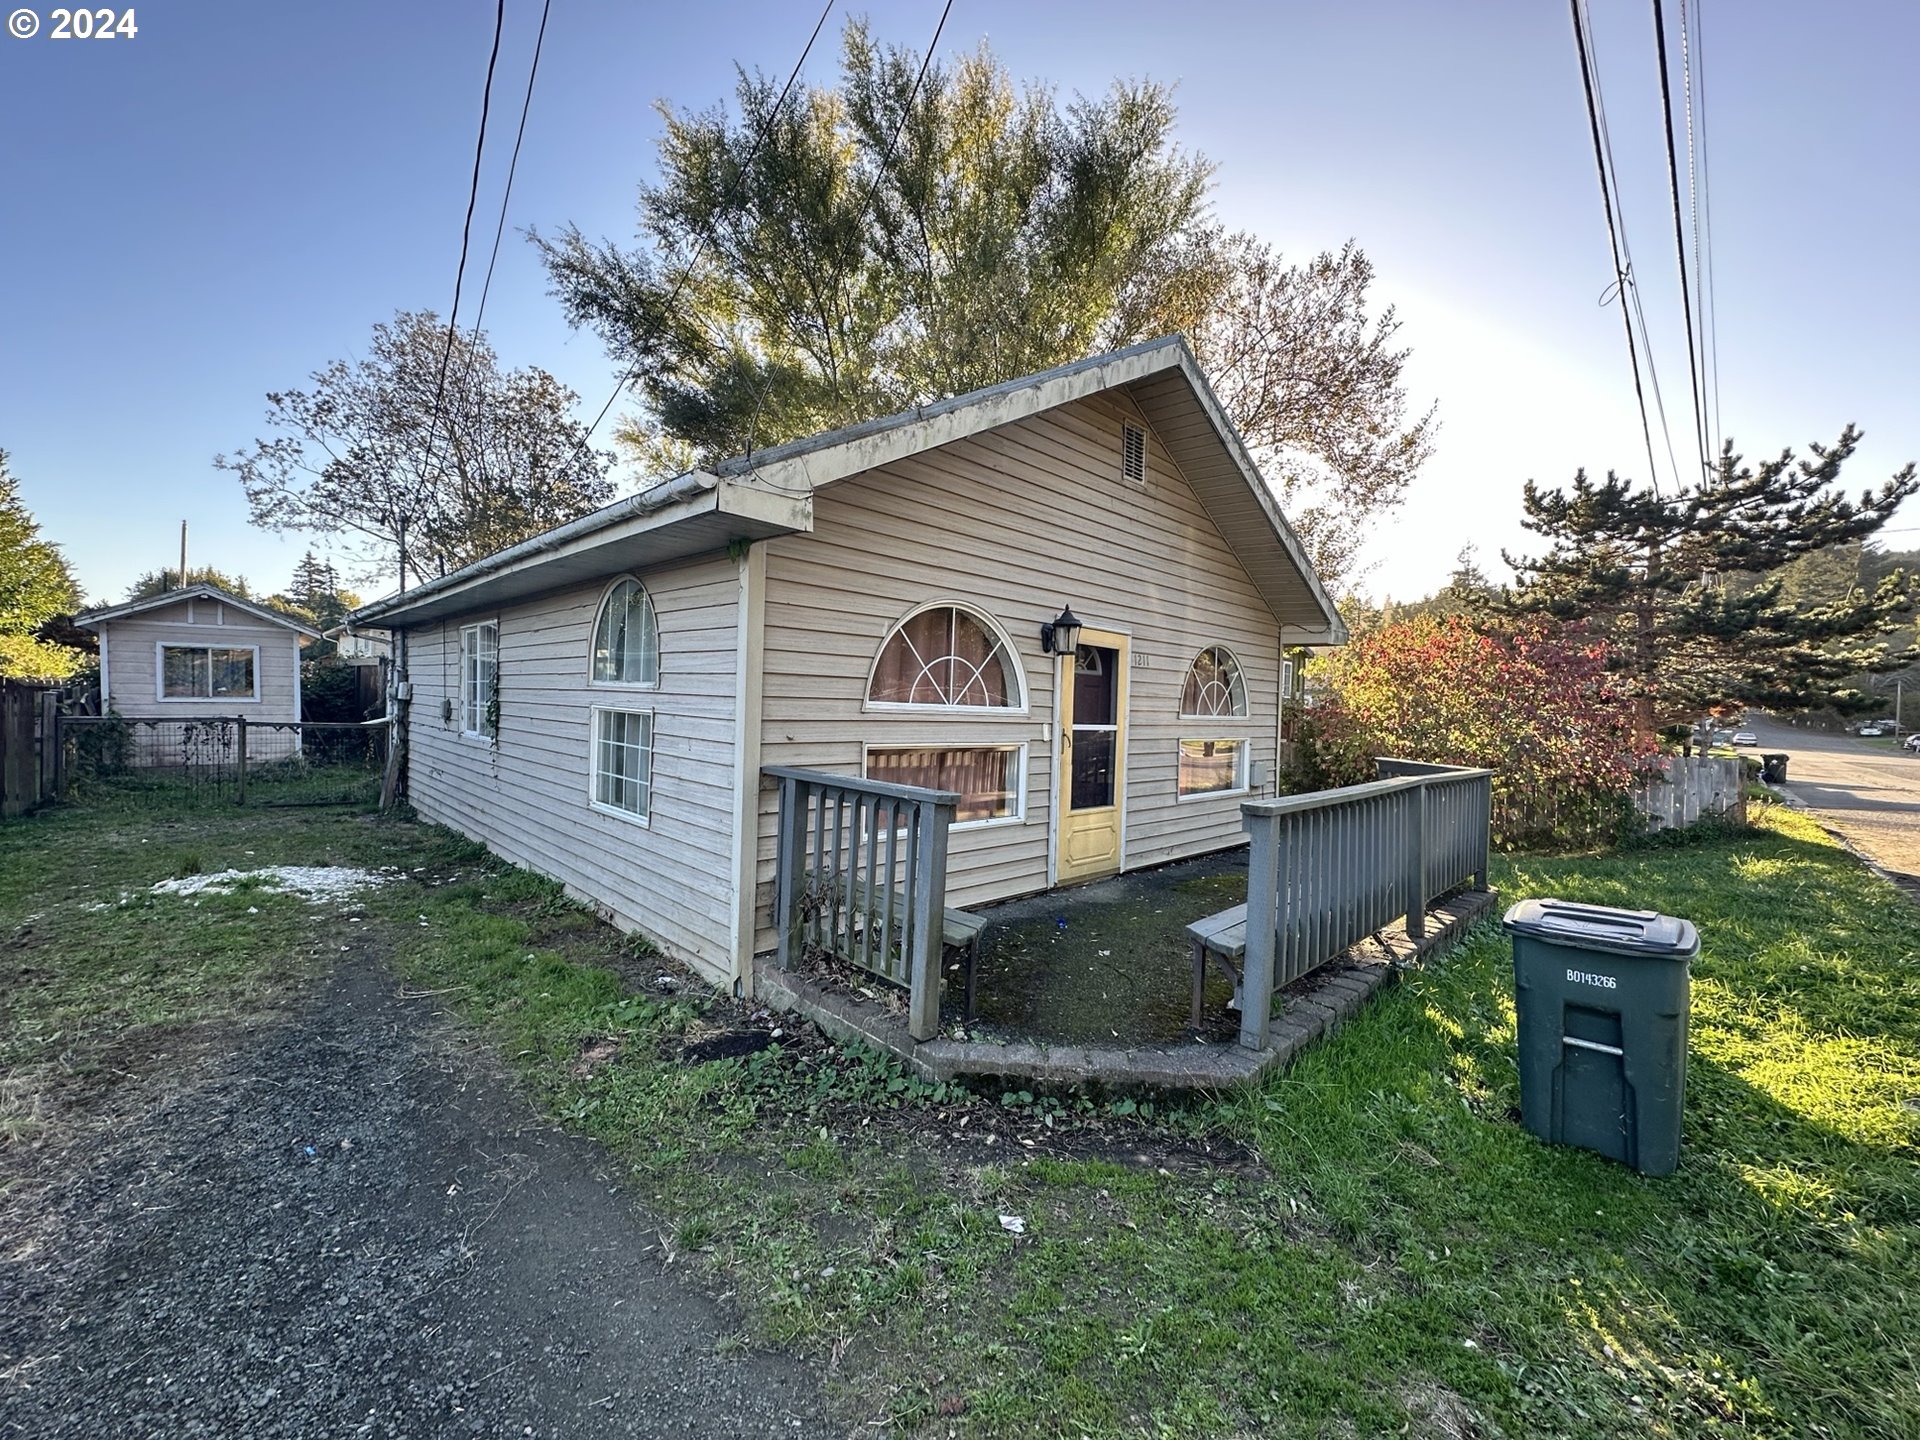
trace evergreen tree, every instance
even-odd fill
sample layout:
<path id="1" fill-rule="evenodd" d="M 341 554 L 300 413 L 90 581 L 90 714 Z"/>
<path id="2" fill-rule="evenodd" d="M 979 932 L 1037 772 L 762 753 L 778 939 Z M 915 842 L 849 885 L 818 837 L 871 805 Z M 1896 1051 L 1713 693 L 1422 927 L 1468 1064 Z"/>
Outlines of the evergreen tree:
<path id="1" fill-rule="evenodd" d="M 163 567 L 139 575 L 127 591 L 127 601 L 135 601 L 155 597 L 169 591 L 183 588 L 178 567 Z M 226 574 L 211 566 L 188 566 L 186 585 L 209 584 L 240 599 L 253 599 L 249 583 L 244 576 Z"/>
<path id="2" fill-rule="evenodd" d="M 1748 467 L 1728 443 L 1710 477 L 1671 496 L 1634 488 L 1611 473 L 1599 484 L 1580 471 L 1569 491 L 1525 485 L 1525 527 L 1548 541 L 1548 553 L 1536 558 L 1506 557 L 1520 577 L 1512 608 L 1584 621 L 1611 641 L 1642 735 L 1729 703 L 1789 710 L 1828 706 L 1851 712 L 1871 703 L 1847 683 L 1849 676 L 1898 668 L 1910 658 L 1891 649 L 1884 637 L 1912 607 L 1904 573 L 1890 574 L 1876 586 L 1790 596 L 1783 572 L 1796 562 L 1871 537 L 1920 486 L 1911 462 L 1877 490 L 1849 500 L 1836 482 L 1861 437 L 1850 425 L 1833 446 L 1812 445 L 1805 460 L 1790 451 Z"/>
<path id="3" fill-rule="evenodd" d="M 796 87 L 782 102 L 778 81 L 741 74 L 737 112 L 665 110 L 657 180 L 641 190 L 639 247 L 592 241 L 575 227 L 537 239 L 570 322 L 597 330 L 646 407 L 619 435 L 652 469 L 677 470 L 965 392 L 1178 330 L 1187 334 L 1240 435 L 1253 449 L 1325 579 L 1337 585 L 1371 523 L 1398 504 L 1432 447 L 1434 414 L 1409 409 L 1394 310 L 1372 303 L 1373 265 L 1356 244 L 1294 262 L 1254 235 L 1228 231 L 1208 203 L 1212 163 L 1178 145 L 1172 91 L 1149 81 L 1117 82 L 1103 95 L 1063 103 L 1048 86 L 1019 84 L 985 46 L 948 64 L 876 43 L 865 21 L 847 25 L 838 85 Z"/>
<path id="4" fill-rule="evenodd" d="M 0 675 L 32 679 L 60 679 L 74 672 L 83 658 L 74 650 L 39 638 L 37 632 L 50 621 L 77 608 L 81 595 L 59 547 L 41 537 L 38 524 L 20 498 L 18 482 L 9 471 L 7 451 L 0 450 Z"/>

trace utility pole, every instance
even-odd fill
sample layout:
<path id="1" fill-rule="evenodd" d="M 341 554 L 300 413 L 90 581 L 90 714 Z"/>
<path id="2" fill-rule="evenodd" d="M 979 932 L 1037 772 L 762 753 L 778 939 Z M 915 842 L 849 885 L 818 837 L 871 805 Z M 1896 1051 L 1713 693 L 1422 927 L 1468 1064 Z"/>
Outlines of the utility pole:
<path id="1" fill-rule="evenodd" d="M 180 538 L 180 553 L 178 577 L 178 588 L 185 588 L 188 582 L 188 523 L 184 518 L 181 523 Z"/>

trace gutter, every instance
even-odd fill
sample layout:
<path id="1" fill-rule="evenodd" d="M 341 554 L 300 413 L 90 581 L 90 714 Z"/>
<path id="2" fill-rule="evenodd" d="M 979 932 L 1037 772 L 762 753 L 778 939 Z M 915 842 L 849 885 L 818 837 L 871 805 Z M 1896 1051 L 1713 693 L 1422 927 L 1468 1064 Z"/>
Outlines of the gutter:
<path id="1" fill-rule="evenodd" d="M 346 626 L 380 625 L 382 616 L 517 566 L 522 562 L 559 550 L 573 541 L 628 520 L 655 513 L 677 503 L 716 489 L 720 478 L 705 471 L 691 471 L 499 551 L 448 574 L 360 607 L 345 617 Z"/>

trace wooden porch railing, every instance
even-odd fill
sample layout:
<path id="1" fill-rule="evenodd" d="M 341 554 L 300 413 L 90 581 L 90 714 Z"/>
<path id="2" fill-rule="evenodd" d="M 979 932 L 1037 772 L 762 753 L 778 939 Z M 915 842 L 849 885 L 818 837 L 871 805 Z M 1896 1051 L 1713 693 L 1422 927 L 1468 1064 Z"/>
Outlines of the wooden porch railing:
<path id="1" fill-rule="evenodd" d="M 909 1032 L 915 1040 L 931 1039 L 938 1031 L 948 831 L 960 799 L 959 794 L 789 767 L 766 767 L 762 773 L 780 782 L 774 923 L 778 936 L 778 965 L 791 969 L 808 949 L 823 951 L 909 989 Z"/>
<path id="2" fill-rule="evenodd" d="M 1492 772 L 1384 759 L 1377 782 L 1242 804 L 1243 819 L 1250 836 L 1247 923 L 1242 995 L 1242 1045 L 1261 1050 L 1267 1043 L 1272 991 L 1319 967 L 1362 939 L 1404 917 L 1409 936 L 1423 936 L 1428 901 L 1470 880 L 1478 890 L 1488 886 Z"/>

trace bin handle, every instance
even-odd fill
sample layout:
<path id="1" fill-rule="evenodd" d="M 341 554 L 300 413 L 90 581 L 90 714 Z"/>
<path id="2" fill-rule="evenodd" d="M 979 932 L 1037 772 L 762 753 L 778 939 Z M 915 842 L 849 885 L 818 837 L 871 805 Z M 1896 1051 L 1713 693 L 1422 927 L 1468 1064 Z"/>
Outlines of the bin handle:
<path id="1" fill-rule="evenodd" d="M 1599 1053 L 1615 1056 L 1623 1056 L 1625 1050 L 1621 1047 L 1572 1036 L 1562 1036 L 1563 1045 L 1575 1047 Z"/>

